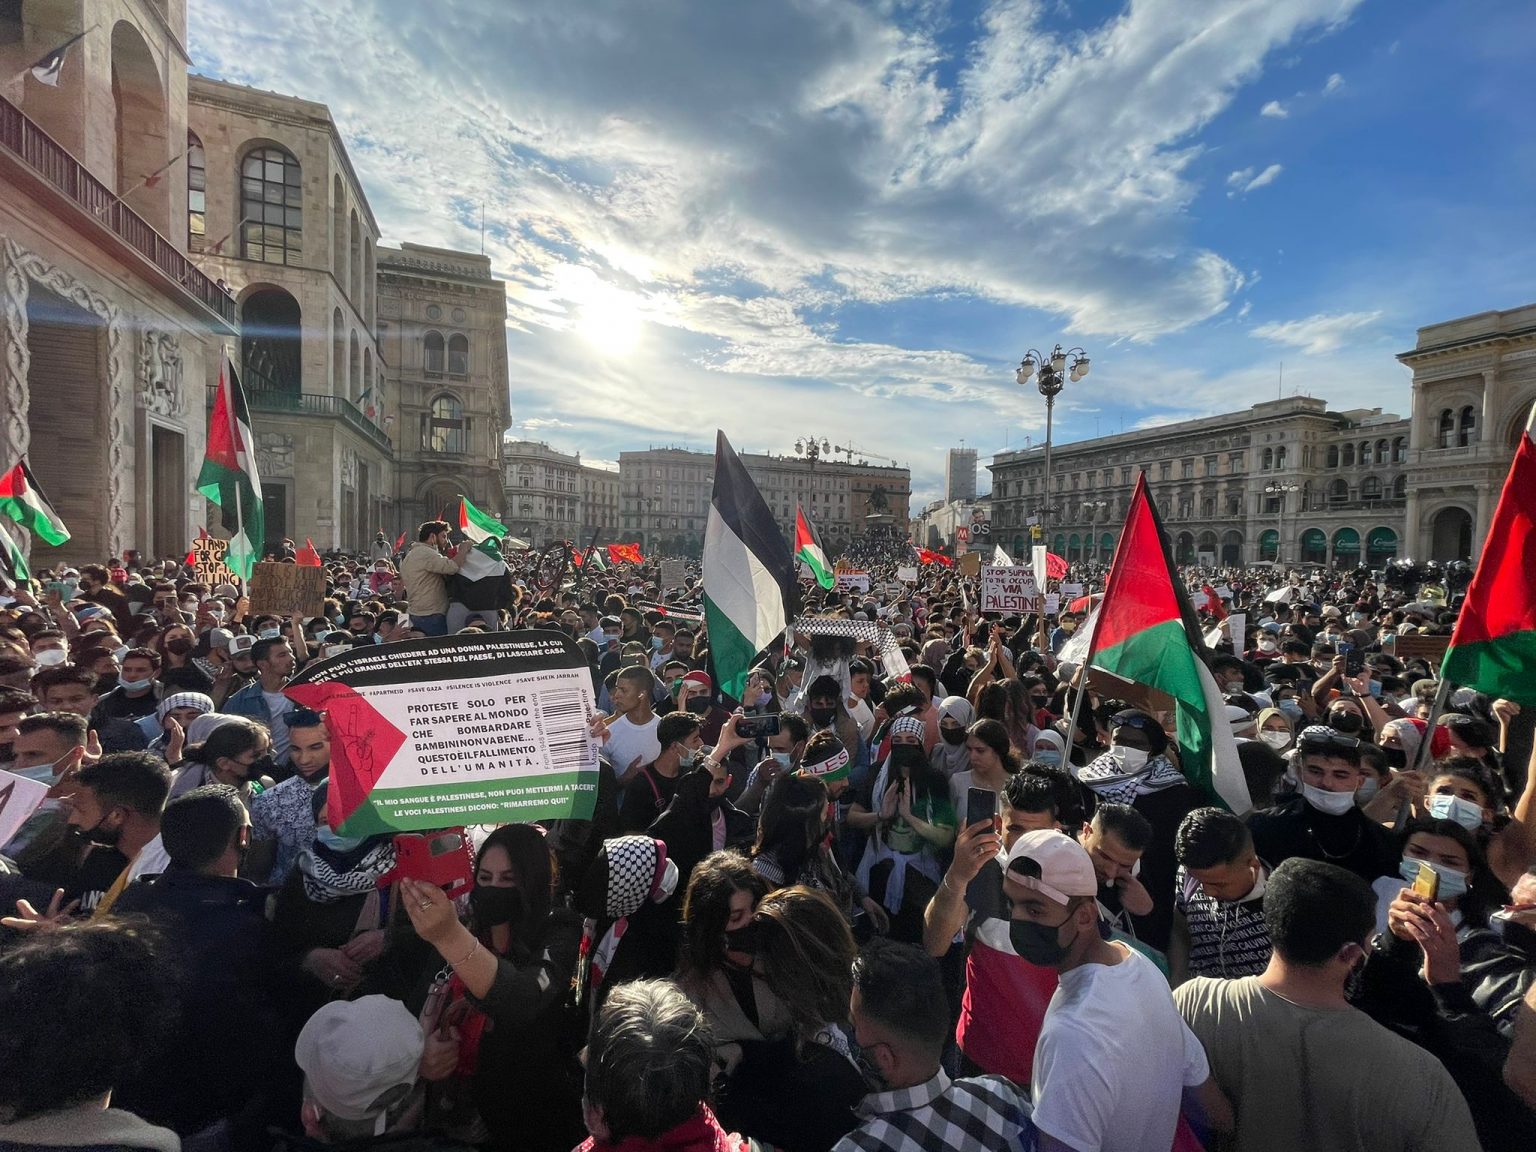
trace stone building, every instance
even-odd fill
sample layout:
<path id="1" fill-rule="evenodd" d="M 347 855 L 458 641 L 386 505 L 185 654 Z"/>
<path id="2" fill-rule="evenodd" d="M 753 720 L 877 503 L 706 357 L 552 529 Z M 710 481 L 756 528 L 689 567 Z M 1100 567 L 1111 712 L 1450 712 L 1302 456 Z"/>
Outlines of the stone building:
<path id="1" fill-rule="evenodd" d="M 510 526 L 511 534 L 540 548 L 553 541 L 570 540 L 583 547 L 581 499 L 585 469 L 579 456 L 559 452 L 543 442 L 509 438 L 503 443 L 504 522 Z"/>
<path id="2" fill-rule="evenodd" d="M 509 425 L 505 286 L 492 276 L 490 257 L 407 243 L 402 248 L 380 247 L 377 253 L 378 328 L 384 387 L 384 421 L 394 441 L 397 484 L 396 522 L 414 538 L 414 529 L 424 520 L 441 518 L 454 507 L 461 493 L 486 512 L 504 512 L 502 451 L 503 431 Z"/>
<path id="3" fill-rule="evenodd" d="M 621 536 L 621 479 L 618 471 L 584 463 L 581 469 L 581 499 L 580 514 L 582 525 L 580 539 L 582 548 L 593 542 L 601 544 L 619 541 Z"/>
<path id="4" fill-rule="evenodd" d="M 189 223 L 189 245 L 206 271 L 228 283 L 240 310 L 239 362 L 257 441 L 269 540 L 312 538 L 318 548 L 362 549 L 377 530 L 394 525 L 393 445 L 382 421 L 385 409 L 376 332 L 375 249 L 379 232 L 328 107 L 318 103 L 193 76 L 188 83 L 188 180 L 203 211 Z"/>
<path id="5" fill-rule="evenodd" d="M 1043 534 L 1052 551 L 1071 560 L 1110 561 L 1138 474 L 1145 470 L 1179 563 L 1246 564 L 1263 561 L 1380 566 L 1400 553 L 1410 481 L 1408 462 L 1410 421 L 1375 410 L 1331 411 L 1323 399 L 1295 396 L 1256 404 L 1247 410 L 1052 447 L 1051 509 L 1046 507 L 1042 448 L 997 453 L 991 463 L 993 539 L 1020 557 L 1037 534 Z"/>
<path id="6" fill-rule="evenodd" d="M 1536 304 L 1500 312 L 1489 312 L 1419 328 L 1415 348 L 1397 358 L 1413 372 L 1413 413 L 1409 447 L 1406 516 L 1407 554 L 1417 558 L 1445 560 L 1479 555 L 1517 443 L 1536 400 L 1536 308 Z"/>
<path id="7" fill-rule="evenodd" d="M 23 454 L 73 535 L 64 547 L 34 549 L 35 562 L 93 562 L 135 547 L 155 555 L 182 555 L 202 516 L 204 501 L 191 490 L 206 444 L 205 389 L 217 381 L 221 349 L 235 340 L 237 306 L 187 254 L 191 229 L 186 158 L 188 62 L 184 0 L 28 0 L 0 5 L 0 368 L 0 469 L 9 469 Z M 30 65 L 75 36 L 52 87 L 31 74 Z"/>
<path id="8" fill-rule="evenodd" d="M 913 519 L 911 536 L 915 546 L 952 554 L 968 551 L 983 551 L 990 555 L 993 549 L 990 521 L 991 500 L 988 494 L 967 499 L 937 500 L 926 505 L 918 516 Z M 960 531 L 964 527 L 967 539 L 960 540 Z"/>
<path id="9" fill-rule="evenodd" d="M 947 451 L 945 465 L 945 493 L 944 502 L 966 501 L 975 500 L 977 493 L 976 476 L 978 452 L 973 448 L 952 448 Z"/>

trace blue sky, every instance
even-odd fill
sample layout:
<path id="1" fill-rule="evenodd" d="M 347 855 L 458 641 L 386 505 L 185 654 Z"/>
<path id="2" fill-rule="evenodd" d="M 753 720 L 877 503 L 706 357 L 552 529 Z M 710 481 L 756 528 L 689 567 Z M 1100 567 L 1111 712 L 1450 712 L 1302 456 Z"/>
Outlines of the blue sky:
<path id="1" fill-rule="evenodd" d="M 867 0 L 443 0 L 286 0 L 253 25 L 244 0 L 192 0 L 188 23 L 197 71 L 330 104 L 386 238 L 477 249 L 484 202 L 493 264 L 508 283 L 514 431 L 599 460 L 654 443 L 708 448 L 719 425 L 741 450 L 788 452 L 811 432 L 911 466 L 917 503 L 940 487 L 944 449 L 964 441 L 983 455 L 1041 437 L 1044 402 L 1013 384 L 1013 369 L 1028 346 L 1083 345 L 1095 369 L 1058 402 L 1057 436 L 1063 441 L 1247 406 L 1293 389 L 1327 397 L 1335 406 L 1408 410 L 1408 374 L 1393 360 L 1424 323 L 1531 302 L 1536 141 L 1528 131 L 1536 6 L 1521 0 L 1225 0 Z"/>

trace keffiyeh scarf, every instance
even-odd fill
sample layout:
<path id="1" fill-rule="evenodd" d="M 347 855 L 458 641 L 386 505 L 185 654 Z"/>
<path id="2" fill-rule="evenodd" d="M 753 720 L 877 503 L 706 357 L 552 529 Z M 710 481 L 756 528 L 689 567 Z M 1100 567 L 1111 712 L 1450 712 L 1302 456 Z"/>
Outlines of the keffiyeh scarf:
<path id="1" fill-rule="evenodd" d="M 1151 757 L 1143 768 L 1135 773 L 1128 773 L 1123 770 L 1120 760 L 1111 752 L 1105 752 L 1079 771 L 1078 777 L 1081 782 L 1091 788 L 1100 799 L 1110 802 L 1130 804 L 1139 796 L 1160 791 L 1186 781 L 1181 772 L 1163 755 Z"/>

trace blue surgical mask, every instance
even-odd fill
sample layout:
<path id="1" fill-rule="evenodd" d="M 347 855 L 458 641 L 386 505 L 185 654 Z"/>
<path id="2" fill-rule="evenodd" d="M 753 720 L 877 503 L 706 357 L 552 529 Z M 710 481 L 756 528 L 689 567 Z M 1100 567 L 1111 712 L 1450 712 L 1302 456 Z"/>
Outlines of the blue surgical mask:
<path id="1" fill-rule="evenodd" d="M 788 752 L 774 751 L 771 755 L 780 768 L 784 770 L 790 769 L 791 765 L 791 754 Z"/>
<path id="2" fill-rule="evenodd" d="M 1381 683 L 1375 679 L 1369 682 L 1369 688 L 1370 694 L 1374 697 L 1380 697 L 1381 693 Z"/>
<path id="3" fill-rule="evenodd" d="M 1031 758 L 1035 763 L 1051 767 L 1061 767 L 1061 752 L 1053 748 L 1048 749 L 1037 750 Z"/>
<path id="4" fill-rule="evenodd" d="M 1454 821 L 1470 831 L 1476 831 L 1483 826 L 1483 808 L 1472 802 L 1450 794 L 1436 794 L 1429 797 L 1426 803 L 1427 810 L 1436 819 L 1446 819 Z"/>
<path id="5" fill-rule="evenodd" d="M 696 763 L 698 756 L 698 751 L 691 749 L 684 749 L 679 754 L 678 760 L 680 767 L 687 769 L 692 768 Z"/>
<path id="6" fill-rule="evenodd" d="M 317 827 L 315 836 L 318 843 L 333 851 L 340 853 L 345 853 L 353 851 L 362 845 L 366 837 L 360 836 L 343 836 L 337 833 L 327 825 L 322 824 Z"/>
<path id="7" fill-rule="evenodd" d="M 1455 899 L 1465 894 L 1468 887 L 1468 878 L 1467 874 L 1442 864 L 1430 861 L 1424 861 L 1404 856 L 1400 864 L 1400 877 L 1410 885 L 1416 880 L 1421 863 L 1428 864 L 1439 877 L 1438 899 L 1443 900 Z"/>
<path id="8" fill-rule="evenodd" d="M 663 639 L 659 636 L 651 636 L 651 647 L 656 650 L 660 650 L 663 646 Z"/>
<path id="9" fill-rule="evenodd" d="M 1296 699 L 1288 698 L 1279 702 L 1277 706 L 1281 712 L 1294 719 L 1303 716 L 1303 710 L 1300 704 Z"/>
<path id="10" fill-rule="evenodd" d="M 133 680 L 119 678 L 118 685 L 127 693 L 136 693 L 144 690 L 150 687 L 153 683 L 153 679 Z"/>
<path id="11" fill-rule="evenodd" d="M 257 636 L 258 639 L 274 639 L 280 636 L 280 629 L 276 628 L 270 628 L 258 631 Z"/>

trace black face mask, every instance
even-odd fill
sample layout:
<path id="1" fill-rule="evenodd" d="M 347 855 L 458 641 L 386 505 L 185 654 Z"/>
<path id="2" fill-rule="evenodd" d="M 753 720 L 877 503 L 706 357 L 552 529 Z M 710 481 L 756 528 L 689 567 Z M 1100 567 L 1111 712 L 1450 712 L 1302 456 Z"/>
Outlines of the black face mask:
<path id="1" fill-rule="evenodd" d="M 1382 750 L 1389 767 L 1401 771 L 1407 769 L 1407 753 L 1405 749 L 1397 748 L 1386 748 Z"/>
<path id="2" fill-rule="evenodd" d="M 892 766 L 905 775 L 909 775 L 912 771 L 921 769 L 927 766 L 928 760 L 921 747 L 912 745 L 897 745 L 892 748 L 891 757 Z"/>
<path id="3" fill-rule="evenodd" d="M 940 725 L 940 734 L 946 743 L 953 745 L 960 745 L 964 743 L 966 739 L 966 732 L 964 728 L 950 728 Z"/>
<path id="4" fill-rule="evenodd" d="M 1328 716 L 1328 726 L 1343 734 L 1357 734 L 1363 729 L 1363 720 L 1357 713 L 1341 711 L 1332 713 Z"/>
<path id="5" fill-rule="evenodd" d="M 71 826 L 71 834 L 94 845 L 111 848 L 115 848 L 119 842 L 123 831 L 121 826 L 115 829 L 104 829 L 102 826 L 111 813 L 107 813 L 92 828 L 87 829 L 76 826 Z"/>
<path id="6" fill-rule="evenodd" d="M 256 779 L 270 774 L 274 767 L 274 757 L 269 753 L 261 756 L 252 762 L 247 772 L 247 779 Z"/>
<path id="7" fill-rule="evenodd" d="M 505 924 L 516 926 L 524 917 L 526 910 L 523 894 L 519 888 L 477 885 L 472 889 L 470 899 L 476 926 L 482 928 Z"/>
<path id="8" fill-rule="evenodd" d="M 174 655 L 183 656 L 192 652 L 194 648 L 193 642 L 185 638 L 177 638 L 165 642 L 165 647 L 168 652 Z"/>
<path id="9" fill-rule="evenodd" d="M 755 956 L 759 948 L 760 938 L 759 926 L 754 919 L 742 927 L 724 932 L 726 951 Z"/>
<path id="10" fill-rule="evenodd" d="M 812 722 L 819 728 L 824 728 L 832 724 L 836 717 L 836 706 L 830 708 L 818 707 L 809 708 L 807 713 Z"/>
<path id="11" fill-rule="evenodd" d="M 699 695 L 690 698 L 686 705 L 686 710 L 690 713 L 697 715 L 706 715 L 710 711 L 711 703 L 707 695 Z"/>

